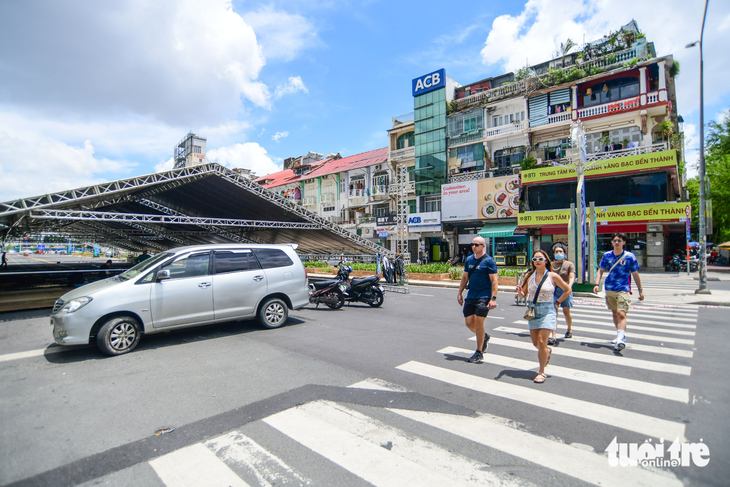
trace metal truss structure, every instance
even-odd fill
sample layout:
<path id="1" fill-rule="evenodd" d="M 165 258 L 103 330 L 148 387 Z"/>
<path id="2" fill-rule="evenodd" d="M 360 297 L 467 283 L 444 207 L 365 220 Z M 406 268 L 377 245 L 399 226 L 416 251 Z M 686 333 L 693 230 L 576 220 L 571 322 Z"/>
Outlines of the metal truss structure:
<path id="1" fill-rule="evenodd" d="M 394 257 L 391 252 L 296 204 L 291 200 L 268 190 L 241 175 L 214 162 L 183 168 L 7 202 L 0 202 L 0 239 L 15 238 L 33 234 L 56 233 L 63 235 L 92 235 L 94 240 L 137 251 L 148 249 L 161 250 L 187 244 L 241 242 L 252 243 L 299 243 L 299 252 L 322 252 L 334 254 L 382 253 Z"/>

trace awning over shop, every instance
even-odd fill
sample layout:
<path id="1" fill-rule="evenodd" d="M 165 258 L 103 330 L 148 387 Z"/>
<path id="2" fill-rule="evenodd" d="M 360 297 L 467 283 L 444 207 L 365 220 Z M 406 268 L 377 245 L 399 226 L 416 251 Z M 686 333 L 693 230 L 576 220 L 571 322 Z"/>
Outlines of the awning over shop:
<path id="1" fill-rule="evenodd" d="M 517 227 L 517 222 L 502 222 L 498 223 L 489 223 L 484 226 L 478 233 L 478 235 L 484 238 L 501 237 L 509 237 L 513 236 L 513 232 Z"/>

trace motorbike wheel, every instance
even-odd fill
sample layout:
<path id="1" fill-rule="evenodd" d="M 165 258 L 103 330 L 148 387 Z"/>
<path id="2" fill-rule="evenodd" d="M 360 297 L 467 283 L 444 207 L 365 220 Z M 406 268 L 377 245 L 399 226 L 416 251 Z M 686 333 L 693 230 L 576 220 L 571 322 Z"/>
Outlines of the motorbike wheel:
<path id="1" fill-rule="evenodd" d="M 370 303 L 369 304 L 368 302 L 369 306 L 376 308 L 379 307 L 383 304 L 384 300 L 384 295 L 381 291 L 377 290 L 373 290 L 373 293 L 375 297 L 374 301 Z"/>
<path id="2" fill-rule="evenodd" d="M 671 272 L 671 270 L 672 270 L 670 265 L 668 264 L 666 265 L 665 266 L 665 271 L 667 272 Z"/>
<path id="3" fill-rule="evenodd" d="M 331 295 L 335 295 L 337 298 L 337 302 L 335 303 L 327 303 L 326 305 L 331 309 L 335 310 L 339 309 L 343 307 L 345 299 L 343 293 L 338 289 L 336 289 L 327 294 Z"/>

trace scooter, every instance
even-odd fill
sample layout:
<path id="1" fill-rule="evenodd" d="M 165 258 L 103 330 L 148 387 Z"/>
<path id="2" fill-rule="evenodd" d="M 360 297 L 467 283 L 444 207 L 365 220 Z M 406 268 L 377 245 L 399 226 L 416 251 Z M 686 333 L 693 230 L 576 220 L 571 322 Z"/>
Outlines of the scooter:
<path id="1" fill-rule="evenodd" d="M 339 275 L 336 279 L 320 281 L 315 281 L 308 284 L 310 296 L 309 302 L 317 305 L 317 309 L 321 302 L 333 310 L 341 309 L 344 304 L 345 298 L 343 291 L 346 287 Z"/>
<path id="2" fill-rule="evenodd" d="M 374 308 L 380 307 L 384 301 L 384 288 L 379 285 L 380 276 L 375 275 L 349 281 L 349 275 L 353 268 L 340 261 L 339 265 L 338 276 L 342 281 L 345 288 L 343 291 L 346 302 L 363 302 Z"/>

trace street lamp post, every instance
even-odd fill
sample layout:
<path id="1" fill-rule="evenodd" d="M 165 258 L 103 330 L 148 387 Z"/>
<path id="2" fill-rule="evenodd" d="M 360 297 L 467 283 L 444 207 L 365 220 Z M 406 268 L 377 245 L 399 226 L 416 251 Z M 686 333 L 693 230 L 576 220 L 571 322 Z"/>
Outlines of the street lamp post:
<path id="1" fill-rule="evenodd" d="M 700 83 L 700 124 L 699 137 L 700 143 L 699 152 L 699 176 L 700 180 L 699 189 L 699 234 L 698 238 L 700 247 L 699 278 L 699 286 L 695 293 L 698 294 L 711 294 L 707 287 L 706 246 L 706 199 L 705 190 L 706 186 L 705 171 L 704 138 L 703 97 L 703 49 L 702 45 L 707 9 L 709 0 L 706 0 L 703 18 L 700 40 L 687 45 L 687 49 L 699 44 L 700 58 L 700 71 L 699 75 Z"/>

